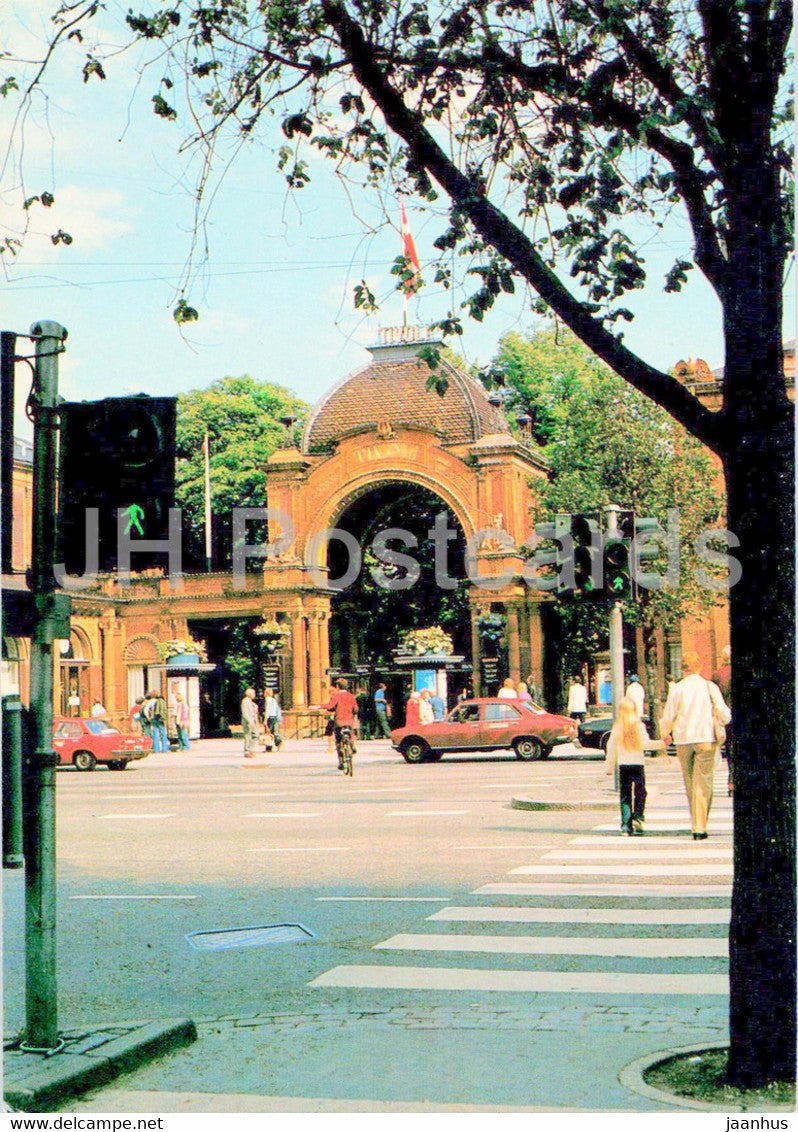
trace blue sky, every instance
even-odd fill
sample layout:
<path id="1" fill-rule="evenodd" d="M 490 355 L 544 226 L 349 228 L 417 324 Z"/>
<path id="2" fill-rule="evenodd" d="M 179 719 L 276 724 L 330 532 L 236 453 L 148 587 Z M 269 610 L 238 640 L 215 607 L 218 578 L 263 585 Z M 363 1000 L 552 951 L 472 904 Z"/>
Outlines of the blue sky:
<path id="1" fill-rule="evenodd" d="M 135 56 L 122 55 L 106 64 L 108 81 L 82 84 L 80 48 L 68 49 L 50 73 L 47 103 L 38 99 L 24 129 L 25 194 L 53 190 L 57 200 L 53 210 L 34 209 L 23 249 L 4 276 L 1 328 L 25 331 L 39 318 L 55 319 L 68 328 L 67 352 L 62 361 L 62 393 L 71 400 L 137 392 L 173 393 L 204 386 L 225 375 L 245 373 L 286 385 L 311 403 L 345 374 L 363 364 L 380 326 L 399 324 L 403 300 L 392 292 L 391 262 L 400 253 L 398 201 L 386 201 L 393 226 L 377 229 L 382 203 L 346 193 L 321 161 L 316 163 L 312 185 L 290 198 L 276 166 L 275 149 L 283 140 L 277 129 L 238 153 L 218 187 L 207 228 L 211 259 L 194 280 L 190 295 L 202 318 L 180 331 L 172 317 L 176 288 L 190 247 L 197 157 L 177 154 L 181 129 L 154 116 L 149 106 L 156 76 L 147 73 L 136 91 Z M 647 290 L 629 300 L 638 317 L 625 332 L 627 344 L 662 369 L 687 356 L 704 357 L 713 368 L 723 362 L 720 307 L 696 269 L 680 296 L 666 296 L 657 285 L 677 253 L 690 254 L 686 224 L 675 218 L 660 235 L 646 231 L 645 253 L 652 280 Z M 464 335 L 457 348 L 469 361 L 489 361 L 503 333 L 532 327 L 528 294 L 502 298 L 480 326 L 464 318 Z M 47 0 L 5 0 L 11 17 L 3 31 L 14 52 L 31 59 L 46 24 Z M 429 284 L 409 303 L 409 321 L 428 324 L 449 312 L 453 296 Z M 8 168 L 0 179 L 0 236 L 19 226 L 17 179 Z M 431 258 L 439 225 L 409 202 L 408 212 L 422 264 Z M 384 304 L 379 314 L 367 316 L 353 309 L 352 288 L 364 277 Z M 5 149 L 17 103 L 0 99 L 0 140 Z M 790 274 L 785 337 L 794 336 L 794 276 Z M 48 234 L 60 226 L 75 238 L 71 247 L 52 247 Z M 118 15 L 128 6 L 110 5 Z"/>

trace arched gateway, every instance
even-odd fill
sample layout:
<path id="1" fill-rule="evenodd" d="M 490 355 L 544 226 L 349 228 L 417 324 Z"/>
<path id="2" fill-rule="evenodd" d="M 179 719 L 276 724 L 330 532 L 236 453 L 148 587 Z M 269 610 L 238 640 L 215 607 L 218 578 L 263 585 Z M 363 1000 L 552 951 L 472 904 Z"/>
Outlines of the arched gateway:
<path id="1" fill-rule="evenodd" d="M 540 612 L 541 595 L 523 583 L 521 549 L 528 541 L 547 467 L 537 453 L 511 436 L 504 415 L 492 405 L 480 384 L 442 359 L 438 367 L 448 386 L 443 396 L 427 387 L 431 368 L 419 353 L 432 342 L 419 328 L 405 327 L 383 331 L 367 365 L 338 384 L 316 405 L 304 429 L 301 446 L 280 449 L 268 460 L 267 489 L 270 513 L 280 512 L 282 531 L 270 524 L 270 536 L 293 536 L 281 557 L 266 564 L 264 574 L 265 617 L 290 623 L 291 635 L 284 662 L 290 673 L 290 700 L 294 710 L 320 704 L 327 671 L 368 659 L 358 655 L 356 642 L 347 644 L 345 628 L 353 625 L 351 602 L 333 586 L 348 561 L 341 548 L 371 534 L 381 508 L 390 527 L 401 526 L 401 500 L 408 494 L 439 501 L 473 554 L 469 577 L 461 582 L 467 592 L 465 640 L 476 692 L 481 679 L 481 640 L 476 621 L 486 611 L 504 614 L 509 675 L 517 680 L 531 674 L 539 685 L 543 675 L 543 646 Z"/>

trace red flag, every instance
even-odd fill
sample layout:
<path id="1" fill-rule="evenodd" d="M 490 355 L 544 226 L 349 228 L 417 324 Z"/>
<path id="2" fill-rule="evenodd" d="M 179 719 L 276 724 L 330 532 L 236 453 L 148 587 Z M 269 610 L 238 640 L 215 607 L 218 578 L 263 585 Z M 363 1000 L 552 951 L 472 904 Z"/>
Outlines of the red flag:
<path id="1" fill-rule="evenodd" d="M 403 201 L 401 207 L 401 231 L 403 255 L 408 264 L 415 269 L 414 274 L 402 284 L 406 295 L 414 294 L 418 290 L 421 281 L 420 274 L 420 264 L 413 237 L 409 225 Z"/>

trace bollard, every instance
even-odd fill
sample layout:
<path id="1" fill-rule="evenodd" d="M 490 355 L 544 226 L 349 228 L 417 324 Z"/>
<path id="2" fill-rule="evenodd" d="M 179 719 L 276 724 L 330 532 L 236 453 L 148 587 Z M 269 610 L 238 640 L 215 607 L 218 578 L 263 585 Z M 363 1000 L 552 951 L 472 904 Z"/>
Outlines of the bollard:
<path id="1" fill-rule="evenodd" d="M 18 695 L 9 694 L 2 697 L 3 724 L 2 731 L 2 810 L 3 832 L 3 867 L 11 869 L 21 868 L 24 864 L 23 841 L 22 756 L 25 715 L 25 710 Z"/>

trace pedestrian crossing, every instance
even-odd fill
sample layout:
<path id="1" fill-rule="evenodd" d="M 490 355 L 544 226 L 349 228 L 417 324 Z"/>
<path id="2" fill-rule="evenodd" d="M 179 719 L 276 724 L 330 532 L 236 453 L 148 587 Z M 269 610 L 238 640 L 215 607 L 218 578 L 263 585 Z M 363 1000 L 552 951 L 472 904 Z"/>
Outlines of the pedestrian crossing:
<path id="1" fill-rule="evenodd" d="M 618 995 L 670 996 L 676 1001 L 702 995 L 718 1000 L 728 995 L 727 940 L 732 874 L 732 811 L 719 776 L 708 841 L 692 841 L 686 807 L 675 809 L 673 790 L 648 803 L 645 837 L 620 837 L 617 823 L 602 823 L 527 862 L 509 865 L 504 876 L 471 891 L 475 904 L 450 904 L 427 916 L 428 930 L 400 932 L 374 944 L 375 963 L 339 965 L 313 979 L 309 986 L 392 990 L 584 995 L 616 1002 Z"/>

